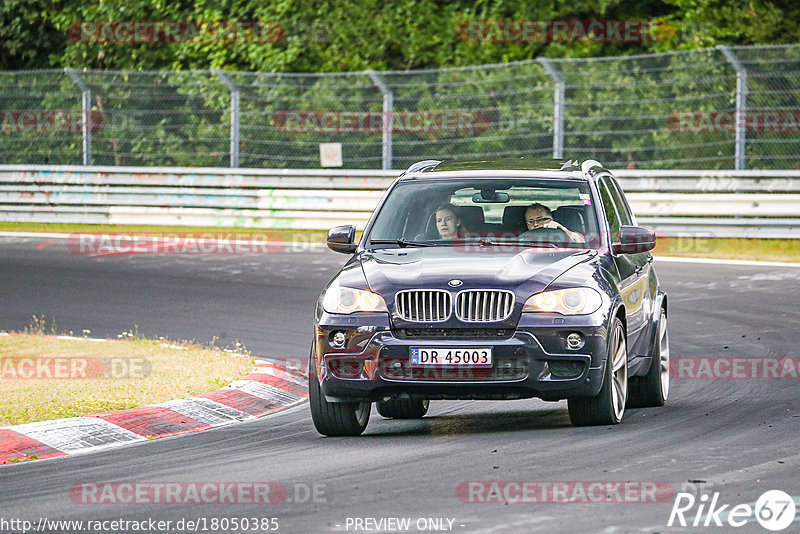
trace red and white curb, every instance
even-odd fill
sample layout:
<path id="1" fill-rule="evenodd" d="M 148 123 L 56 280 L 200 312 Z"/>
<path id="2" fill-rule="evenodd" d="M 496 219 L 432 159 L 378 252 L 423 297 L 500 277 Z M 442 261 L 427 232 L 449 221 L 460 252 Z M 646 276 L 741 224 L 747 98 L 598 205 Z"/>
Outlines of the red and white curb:
<path id="1" fill-rule="evenodd" d="M 284 368 L 264 360 L 257 360 L 255 369 L 251 373 L 221 389 L 190 398 L 173 400 L 160 404 L 85 416 L 0 427 L 0 463 L 35 458 L 46 458 L 99 450 L 126 444 L 199 431 L 259 418 L 299 404 L 308 398 L 307 377 L 298 370 Z M 69 340 L 69 336 L 53 336 Z"/>

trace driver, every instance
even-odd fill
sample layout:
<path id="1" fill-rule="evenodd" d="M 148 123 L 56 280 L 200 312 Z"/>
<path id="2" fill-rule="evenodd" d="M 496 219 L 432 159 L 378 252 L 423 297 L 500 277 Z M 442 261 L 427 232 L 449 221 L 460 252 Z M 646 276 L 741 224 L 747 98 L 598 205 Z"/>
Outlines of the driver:
<path id="1" fill-rule="evenodd" d="M 518 237 L 522 239 L 531 239 L 536 235 L 535 231 L 544 228 L 562 230 L 572 242 L 581 243 L 585 242 L 584 236 L 578 232 L 574 232 L 569 230 L 561 224 L 555 221 L 552 216 L 552 211 L 545 205 L 538 203 L 534 203 L 527 208 L 525 214 L 525 220 L 528 230 Z"/>

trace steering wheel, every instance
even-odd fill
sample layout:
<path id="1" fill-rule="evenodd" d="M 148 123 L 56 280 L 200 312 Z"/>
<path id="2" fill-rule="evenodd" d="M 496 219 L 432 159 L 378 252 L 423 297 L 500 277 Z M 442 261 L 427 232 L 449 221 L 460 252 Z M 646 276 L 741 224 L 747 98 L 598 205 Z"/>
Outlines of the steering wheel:
<path id="1" fill-rule="evenodd" d="M 535 243 L 549 243 L 553 244 L 572 243 L 570 238 L 561 228 L 536 228 L 538 229 L 528 230 L 519 236 L 523 240 Z"/>

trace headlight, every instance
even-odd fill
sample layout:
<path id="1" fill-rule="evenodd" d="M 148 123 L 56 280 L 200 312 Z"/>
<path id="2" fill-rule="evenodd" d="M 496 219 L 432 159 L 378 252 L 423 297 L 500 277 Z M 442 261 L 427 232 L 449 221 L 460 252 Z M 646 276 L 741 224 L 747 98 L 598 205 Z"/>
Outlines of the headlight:
<path id="1" fill-rule="evenodd" d="M 323 298 L 322 305 L 324 310 L 329 313 L 340 314 L 349 314 L 357 312 L 388 312 L 384 299 L 379 295 L 370 291 L 350 288 L 340 286 L 337 279 L 328 288 Z"/>
<path id="2" fill-rule="evenodd" d="M 602 296 L 593 289 L 584 287 L 551 291 L 547 291 L 533 295 L 525 302 L 522 312 L 534 312 L 557 313 L 564 315 L 573 315 L 590 314 L 599 309 L 602 303 Z"/>

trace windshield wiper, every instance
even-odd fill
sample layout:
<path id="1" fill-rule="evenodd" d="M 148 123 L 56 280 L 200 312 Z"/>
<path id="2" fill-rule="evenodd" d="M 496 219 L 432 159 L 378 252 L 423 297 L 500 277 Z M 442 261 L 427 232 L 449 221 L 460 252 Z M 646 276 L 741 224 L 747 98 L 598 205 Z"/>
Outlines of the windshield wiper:
<path id="1" fill-rule="evenodd" d="M 548 241 L 520 241 L 519 244 L 530 247 L 540 247 L 544 245 L 548 245 L 553 248 L 563 248 L 555 243 Z"/>
<path id="2" fill-rule="evenodd" d="M 395 244 L 403 248 L 410 246 L 417 247 L 424 247 L 435 246 L 431 243 L 421 242 L 405 240 L 404 238 L 400 238 L 395 240 L 382 240 L 370 240 L 370 244 Z"/>
<path id="3" fill-rule="evenodd" d="M 497 246 L 500 247 L 513 247 L 518 246 L 521 244 L 525 246 L 532 246 L 538 243 L 535 242 L 511 240 L 503 238 L 497 241 L 489 237 L 473 237 L 475 238 L 456 240 L 461 244 L 479 245 L 483 247 Z M 558 246 L 551 242 L 546 242 L 547 245 Z"/>

